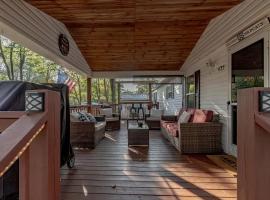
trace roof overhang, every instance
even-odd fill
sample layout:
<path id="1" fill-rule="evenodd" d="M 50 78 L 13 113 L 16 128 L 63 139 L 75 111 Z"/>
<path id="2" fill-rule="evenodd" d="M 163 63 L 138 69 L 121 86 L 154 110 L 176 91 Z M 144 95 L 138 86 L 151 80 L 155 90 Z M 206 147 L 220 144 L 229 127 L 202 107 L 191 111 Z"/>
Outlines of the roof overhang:
<path id="1" fill-rule="evenodd" d="M 0 34 L 26 47 L 47 58 L 64 67 L 75 70 L 88 76 L 91 76 L 92 72 L 89 66 L 85 60 L 76 44 L 65 25 L 52 17 L 46 14 L 34 7 L 27 3 L 23 1 L 13 0 L 7 1 L 0 1 Z M 69 52 L 67 56 L 62 55 L 59 49 L 58 43 L 58 39 L 60 34 L 64 34 L 67 38 L 69 42 Z"/>

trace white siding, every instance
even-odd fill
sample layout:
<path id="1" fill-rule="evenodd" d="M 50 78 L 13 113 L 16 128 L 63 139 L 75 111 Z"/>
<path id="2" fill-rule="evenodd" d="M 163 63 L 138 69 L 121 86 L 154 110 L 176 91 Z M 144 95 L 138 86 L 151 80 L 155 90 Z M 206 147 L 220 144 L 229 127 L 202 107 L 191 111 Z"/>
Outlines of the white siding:
<path id="1" fill-rule="evenodd" d="M 227 139 L 228 141 L 228 117 L 227 102 L 229 99 L 229 78 L 228 59 L 228 55 L 225 47 L 221 47 L 221 48 L 209 56 L 208 56 L 203 60 L 199 63 L 201 74 L 200 89 L 201 89 L 200 93 L 201 109 L 207 109 L 212 110 L 221 115 L 221 122 L 224 124 L 222 134 L 222 145 L 225 152 L 228 152 Z M 214 59 L 218 66 L 225 65 L 225 67 L 223 71 L 214 70 L 210 70 L 206 65 L 207 60 Z"/>
<path id="2" fill-rule="evenodd" d="M 177 114 L 182 107 L 183 94 L 183 90 L 182 85 L 178 84 L 177 84 L 175 85 L 174 86 L 174 99 L 166 99 L 166 86 L 168 85 L 161 86 L 157 91 L 157 101 L 159 102 L 160 108 L 164 110 L 165 114 L 169 115 L 173 115 Z"/>
<path id="3" fill-rule="evenodd" d="M 22 0 L 0 0 L 0 34 L 5 36 L 42 55 L 62 66 L 72 68 L 91 76 L 91 71 L 88 65 L 70 34 L 65 25 Z M 61 33 L 66 35 L 69 40 L 70 46 L 70 51 L 68 56 L 63 56 L 60 51 L 58 47 L 58 37 Z"/>

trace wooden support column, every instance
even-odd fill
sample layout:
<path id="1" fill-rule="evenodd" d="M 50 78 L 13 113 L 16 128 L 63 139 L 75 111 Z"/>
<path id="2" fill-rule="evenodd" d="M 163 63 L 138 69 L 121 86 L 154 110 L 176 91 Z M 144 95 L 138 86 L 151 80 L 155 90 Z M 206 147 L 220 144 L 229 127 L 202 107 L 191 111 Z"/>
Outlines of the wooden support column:
<path id="1" fill-rule="evenodd" d="M 238 91 L 237 100 L 238 104 L 237 119 L 237 134 L 238 147 L 237 167 L 238 175 L 237 173 L 238 185 L 238 200 L 260 200 L 269 199 L 270 195 L 269 185 L 270 187 L 270 161 L 269 157 L 270 147 L 270 114 L 267 110 L 269 99 L 268 94 L 264 97 L 260 97 L 261 92 L 266 92 L 270 95 L 270 88 L 251 88 L 249 89 L 243 89 Z M 265 107 L 265 111 L 259 109 Z"/>
<path id="2" fill-rule="evenodd" d="M 118 104 L 120 104 L 120 94 L 121 90 L 120 85 L 121 87 L 120 83 L 117 83 L 118 87 Z"/>
<path id="3" fill-rule="evenodd" d="M 149 100 L 152 104 L 152 85 L 153 84 L 149 83 Z"/>
<path id="4" fill-rule="evenodd" d="M 31 137 L 24 137 L 24 140 L 29 139 L 30 145 L 22 155 L 19 160 L 20 164 L 20 200 L 60 200 L 60 129 L 60 96 L 57 92 L 49 91 L 45 91 L 45 112 L 46 117 L 42 120 L 37 117 L 42 115 L 42 113 L 31 113 L 23 118 L 34 118 L 26 122 L 24 126 L 33 126 L 31 123 L 36 123 L 36 127 L 32 129 L 30 133 L 26 133 L 33 135 L 33 133 L 38 135 Z M 44 127 L 36 131 L 37 128 L 42 127 L 42 123 Z M 26 128 L 20 125 L 20 128 Z M 35 122 L 35 118 L 39 119 Z M 21 143 L 25 143 L 25 141 L 21 141 Z"/>
<path id="5" fill-rule="evenodd" d="M 88 111 L 90 113 L 92 112 L 92 108 L 91 110 L 92 106 L 92 79 L 88 77 L 87 80 L 87 97 Z"/>
<path id="6" fill-rule="evenodd" d="M 115 79 L 110 79 L 111 93 L 111 98 L 113 106 L 113 112 L 116 112 L 116 104 L 115 106 L 116 102 L 116 98 L 115 83 Z"/>

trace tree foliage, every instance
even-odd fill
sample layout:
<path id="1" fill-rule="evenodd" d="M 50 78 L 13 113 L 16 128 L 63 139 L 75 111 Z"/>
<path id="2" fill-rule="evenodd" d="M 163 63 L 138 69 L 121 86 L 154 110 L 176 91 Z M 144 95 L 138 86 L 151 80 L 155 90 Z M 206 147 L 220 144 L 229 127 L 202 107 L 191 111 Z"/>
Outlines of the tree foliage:
<path id="1" fill-rule="evenodd" d="M 79 74 L 75 72 L 63 68 L 55 63 L 36 53 L 12 41 L 5 37 L 0 36 L 0 80 L 18 80 L 36 83 L 56 83 L 58 70 L 64 70 L 75 83 L 75 88 L 71 91 L 70 96 L 70 105 L 81 105 L 87 103 L 87 86 L 86 77 Z M 115 84 L 113 79 L 92 79 L 92 100 L 99 103 L 110 102 L 115 102 L 117 97 Z"/>

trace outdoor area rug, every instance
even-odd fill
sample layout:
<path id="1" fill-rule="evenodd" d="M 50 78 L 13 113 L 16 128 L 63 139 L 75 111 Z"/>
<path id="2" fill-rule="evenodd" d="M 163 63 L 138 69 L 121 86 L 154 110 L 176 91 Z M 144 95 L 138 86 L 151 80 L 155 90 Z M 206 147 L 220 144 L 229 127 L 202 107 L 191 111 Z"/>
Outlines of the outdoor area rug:
<path id="1" fill-rule="evenodd" d="M 228 155 L 207 155 L 208 158 L 217 165 L 227 171 L 235 176 L 237 175 L 237 159 L 235 157 Z"/>

